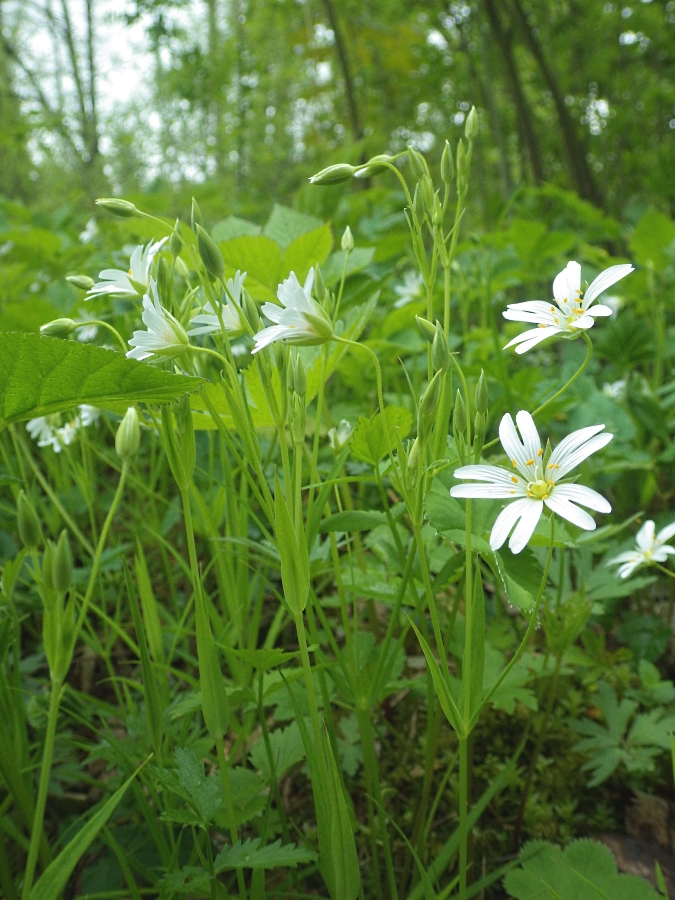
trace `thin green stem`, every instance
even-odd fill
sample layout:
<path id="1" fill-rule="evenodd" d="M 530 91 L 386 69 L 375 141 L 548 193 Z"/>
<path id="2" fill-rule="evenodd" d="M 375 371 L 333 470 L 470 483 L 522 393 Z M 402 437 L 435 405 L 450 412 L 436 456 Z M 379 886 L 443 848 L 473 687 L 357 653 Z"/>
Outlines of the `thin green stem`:
<path id="1" fill-rule="evenodd" d="M 468 735 L 459 737 L 459 808 L 460 828 L 459 851 L 459 900 L 467 900 L 467 873 L 468 851 L 468 774 L 469 768 Z"/>
<path id="2" fill-rule="evenodd" d="M 109 323 L 103 320 L 97 319 L 93 319 L 80 322 L 78 325 L 88 325 L 93 324 L 105 328 L 113 334 L 119 343 L 122 349 L 122 352 L 126 354 L 128 348 L 126 343 L 117 330 Z"/>
<path id="3" fill-rule="evenodd" d="M 63 687 L 61 681 L 53 681 L 51 685 L 51 692 L 50 701 L 38 792 L 33 821 L 27 862 L 24 877 L 22 900 L 28 900 L 32 888 L 41 837 L 50 777 L 55 739 L 59 708 Z"/>

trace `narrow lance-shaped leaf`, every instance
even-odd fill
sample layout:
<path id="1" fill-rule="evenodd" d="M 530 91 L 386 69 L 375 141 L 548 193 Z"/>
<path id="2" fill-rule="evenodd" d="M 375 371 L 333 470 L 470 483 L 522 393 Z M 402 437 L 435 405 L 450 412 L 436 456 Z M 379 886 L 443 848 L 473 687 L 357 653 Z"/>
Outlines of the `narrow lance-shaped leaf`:
<path id="1" fill-rule="evenodd" d="M 281 572 L 283 588 L 286 601 L 294 616 L 300 616 L 306 605 L 309 592 L 309 560 L 304 531 L 296 535 L 286 501 L 277 476 L 275 484 L 274 510 L 275 514 L 275 530 L 281 563 Z"/>
<path id="2" fill-rule="evenodd" d="M 96 346 L 26 333 L 0 333 L 0 428 L 10 423 L 59 412 L 84 404 L 124 412 L 128 406 L 141 402 L 160 404 L 174 402 L 184 395 L 201 387 L 204 379 L 176 374 L 126 358 L 123 354 Z"/>
<path id="3" fill-rule="evenodd" d="M 320 864 L 322 873 L 328 885 L 332 900 L 357 900 L 360 888 L 360 871 L 354 838 L 337 766 L 327 732 L 324 730 L 324 740 L 328 780 L 326 791 L 330 807 L 331 824 L 330 829 L 331 839 L 329 847 L 322 848 Z"/>
<path id="4" fill-rule="evenodd" d="M 452 693 L 428 644 L 414 623 L 410 620 L 426 659 L 442 709 L 452 727 L 459 736 L 464 735 L 464 728 L 459 711 Z"/>

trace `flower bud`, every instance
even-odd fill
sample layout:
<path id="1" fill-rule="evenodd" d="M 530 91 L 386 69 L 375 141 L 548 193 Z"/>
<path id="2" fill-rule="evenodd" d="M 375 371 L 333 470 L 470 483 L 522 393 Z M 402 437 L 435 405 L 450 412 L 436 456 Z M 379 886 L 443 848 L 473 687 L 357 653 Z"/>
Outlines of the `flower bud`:
<path id="1" fill-rule="evenodd" d="M 420 183 L 425 206 L 427 211 L 430 216 L 433 214 L 434 198 L 434 193 L 433 184 L 430 177 L 425 173 L 421 178 Z"/>
<path id="2" fill-rule="evenodd" d="M 468 180 L 468 158 L 464 142 L 460 139 L 458 143 L 457 156 L 457 178 L 458 190 L 460 193 L 464 193 L 466 189 Z"/>
<path id="3" fill-rule="evenodd" d="M 64 593 L 69 589 L 71 581 L 73 566 L 72 554 L 66 530 L 63 530 L 56 545 L 53 556 L 52 573 L 52 581 L 55 590 L 60 593 Z"/>
<path id="4" fill-rule="evenodd" d="M 261 329 L 262 325 L 259 313 L 256 304 L 246 289 L 242 289 L 243 309 L 244 315 L 254 334 L 257 334 Z"/>
<path id="5" fill-rule="evenodd" d="M 160 298 L 167 305 L 171 305 L 168 303 L 170 296 L 170 273 L 168 264 L 165 258 L 160 258 L 157 270 L 157 287 Z"/>
<path id="6" fill-rule="evenodd" d="M 314 294 L 319 303 L 324 303 L 326 296 L 326 289 L 320 266 L 317 264 L 314 269 L 315 273 L 314 282 Z M 343 234 L 343 243 L 345 238 Z"/>
<path id="7" fill-rule="evenodd" d="M 425 160 L 421 153 L 420 153 L 412 147 L 409 147 L 407 153 L 413 175 L 418 181 L 422 180 L 423 176 L 428 175 L 428 168 Z"/>
<path id="8" fill-rule="evenodd" d="M 423 317 L 416 315 L 415 318 L 417 324 L 424 337 L 426 338 L 428 342 L 433 344 L 436 334 L 436 326 Z"/>
<path id="9" fill-rule="evenodd" d="M 426 217 L 426 212 L 419 184 L 417 183 L 413 197 L 413 206 L 418 222 L 423 222 Z"/>
<path id="10" fill-rule="evenodd" d="M 309 183 L 312 184 L 327 186 L 340 184 L 351 180 L 358 169 L 348 164 L 336 164 L 326 168 L 309 178 Z"/>
<path id="11" fill-rule="evenodd" d="M 118 456 L 124 462 L 132 460 L 137 454 L 140 444 L 140 425 L 137 411 L 135 407 L 130 407 L 125 414 L 118 428 L 115 440 L 115 448 Z"/>
<path id="12" fill-rule="evenodd" d="M 139 212 L 133 203 L 119 198 L 103 198 L 95 200 L 96 204 L 114 215 L 125 218 L 132 217 Z"/>
<path id="13" fill-rule="evenodd" d="M 433 377 L 427 387 L 420 404 L 420 414 L 427 418 L 432 417 L 435 413 L 440 395 L 442 382 L 442 372 L 438 371 Z"/>
<path id="14" fill-rule="evenodd" d="M 469 142 L 473 142 L 478 135 L 479 127 L 479 123 L 476 109 L 473 105 L 467 117 L 465 127 L 465 134 L 466 138 Z"/>
<path id="15" fill-rule="evenodd" d="M 407 466 L 410 471 L 413 471 L 417 469 L 419 461 L 419 438 L 415 438 L 408 456 Z"/>
<path id="16" fill-rule="evenodd" d="M 445 185 L 449 187 L 454 179 L 454 161 L 451 149 L 448 141 L 446 139 L 444 149 L 441 160 L 441 177 Z"/>
<path id="17" fill-rule="evenodd" d="M 45 324 L 40 327 L 40 333 L 48 337 L 65 338 L 69 336 L 81 323 L 76 323 L 72 318 L 59 318 Z"/>
<path id="18" fill-rule="evenodd" d="M 351 439 L 354 429 L 350 422 L 346 419 L 342 419 L 337 427 L 329 428 L 328 435 L 328 439 L 331 447 L 335 453 L 339 453 L 347 444 Z"/>
<path id="19" fill-rule="evenodd" d="M 446 372 L 450 364 L 450 355 L 447 340 L 439 321 L 436 321 L 436 331 L 432 345 L 432 365 L 436 371 Z"/>
<path id="20" fill-rule="evenodd" d="M 42 564 L 41 569 L 43 585 L 47 590 L 52 591 L 55 589 L 53 574 L 54 564 L 55 546 L 51 540 L 47 540 L 42 557 Z"/>
<path id="21" fill-rule="evenodd" d="M 350 253 L 354 248 L 354 241 L 352 233 L 349 226 L 347 226 L 343 234 L 341 241 L 341 249 L 346 253 Z"/>
<path id="22" fill-rule="evenodd" d="M 459 389 L 458 388 L 456 395 L 456 400 L 454 409 L 453 424 L 456 430 L 461 433 L 466 430 L 467 422 L 467 414 L 465 402 Z"/>
<path id="23" fill-rule="evenodd" d="M 381 174 L 386 171 L 388 166 L 385 164 L 390 164 L 394 162 L 394 157 L 387 154 L 379 154 L 370 159 L 355 173 L 355 177 L 361 179 Z"/>
<path id="24" fill-rule="evenodd" d="M 476 388 L 475 395 L 475 404 L 476 410 L 480 413 L 486 413 L 488 409 L 488 405 L 489 399 L 487 382 L 483 370 L 481 371 Z"/>
<path id="25" fill-rule="evenodd" d="M 431 217 L 434 227 L 440 228 L 443 222 L 443 210 L 438 191 L 434 195 L 432 211 Z"/>
<path id="26" fill-rule="evenodd" d="M 181 238 L 181 229 L 180 220 L 177 218 L 171 235 L 169 245 L 171 254 L 174 260 L 177 259 L 181 252 L 183 244 Z"/>
<path id="27" fill-rule="evenodd" d="M 199 253 L 206 270 L 214 279 L 222 279 L 225 271 L 225 263 L 221 251 L 213 239 L 208 234 L 201 225 L 197 224 L 196 228 L 198 247 Z"/>
<path id="28" fill-rule="evenodd" d="M 80 290 L 87 291 L 94 287 L 95 283 L 93 279 L 88 276 L 82 275 L 72 275 L 65 278 L 72 285 Z"/>
<path id="29" fill-rule="evenodd" d="M 42 541 L 42 533 L 40 523 L 37 515 L 22 489 L 18 495 L 17 506 L 17 515 L 19 536 L 23 544 L 27 547 L 33 549 L 39 546 Z"/>
<path id="30" fill-rule="evenodd" d="M 196 226 L 199 225 L 203 227 L 203 218 L 199 207 L 195 198 L 193 196 L 192 200 L 191 213 L 191 227 L 193 232 L 196 232 Z"/>
<path id="31" fill-rule="evenodd" d="M 299 356 L 297 356 L 294 369 L 294 391 L 298 396 L 303 397 L 306 395 L 307 387 L 306 376 L 303 364 Z"/>

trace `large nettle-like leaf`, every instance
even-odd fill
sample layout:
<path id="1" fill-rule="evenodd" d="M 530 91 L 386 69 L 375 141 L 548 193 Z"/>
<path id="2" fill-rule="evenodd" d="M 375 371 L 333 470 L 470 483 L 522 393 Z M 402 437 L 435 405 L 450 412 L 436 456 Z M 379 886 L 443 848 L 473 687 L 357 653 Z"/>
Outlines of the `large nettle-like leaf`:
<path id="1" fill-rule="evenodd" d="M 90 345 L 25 333 L 0 333 L 0 428 L 10 423 L 59 412 L 84 404 L 123 413 L 128 406 L 141 402 L 159 404 L 174 402 L 184 395 L 200 388 L 204 381 L 199 378 L 174 374 L 127 358 L 121 353 Z"/>
<path id="2" fill-rule="evenodd" d="M 618 875 L 615 861 L 609 849 L 599 842 L 584 839 L 573 842 L 563 851 L 553 844 L 542 841 L 533 841 L 523 848 L 520 858 L 520 866 L 507 874 L 504 883 L 509 896 L 521 900 L 600 900 L 656 900 L 659 896 L 647 882 L 634 875 Z"/>

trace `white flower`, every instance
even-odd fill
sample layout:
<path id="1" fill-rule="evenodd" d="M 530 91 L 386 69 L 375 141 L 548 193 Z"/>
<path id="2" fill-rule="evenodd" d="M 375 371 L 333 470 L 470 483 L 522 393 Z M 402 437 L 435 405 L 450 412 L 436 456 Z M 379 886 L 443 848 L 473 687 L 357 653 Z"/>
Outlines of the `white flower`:
<path id="1" fill-rule="evenodd" d="M 94 324 L 85 324 L 75 330 L 76 339 L 81 342 L 88 342 L 93 340 L 96 338 L 98 331 L 98 325 Z M 80 309 L 79 314 L 85 322 L 91 317 L 86 309 Z"/>
<path id="2" fill-rule="evenodd" d="M 221 310 L 222 320 L 225 331 L 232 335 L 241 334 L 244 329 L 242 325 L 239 309 L 241 308 L 241 293 L 246 274 L 237 270 L 233 279 L 228 279 L 226 283 L 227 295 L 233 301 L 234 306 L 224 301 Z M 200 326 L 192 329 L 188 332 L 189 336 L 215 332 L 221 330 L 220 320 L 212 304 L 208 302 L 204 306 L 201 312 L 192 318 L 190 324 Z"/>
<path id="3" fill-rule="evenodd" d="M 469 498 L 509 499 L 514 501 L 503 509 L 494 524 L 490 537 L 490 545 L 493 550 L 500 549 L 513 529 L 509 544 L 512 553 L 519 553 L 529 541 L 539 521 L 544 505 L 563 518 L 586 530 L 593 530 L 597 526 L 590 515 L 578 507 L 577 503 L 599 512 L 609 513 L 612 507 L 602 496 L 590 488 L 570 483 L 559 483 L 562 478 L 589 456 L 606 445 L 614 436 L 607 433 L 600 434 L 605 425 L 590 426 L 574 432 L 562 440 L 546 462 L 537 430 L 531 415 L 521 410 L 515 418 L 522 437 L 521 441 L 510 414 L 505 414 L 501 421 L 499 432 L 502 445 L 511 462 L 511 469 L 487 465 L 472 465 L 461 467 L 454 472 L 455 478 L 470 479 L 489 483 L 483 484 L 464 484 L 453 487 L 450 492 L 452 497 Z"/>
<path id="4" fill-rule="evenodd" d="M 603 392 L 605 396 L 615 399 L 623 395 L 626 388 L 626 379 L 621 379 L 611 383 L 603 383 Z"/>
<path id="5" fill-rule="evenodd" d="M 187 333 L 181 324 L 166 310 L 160 304 L 156 283 L 151 279 L 149 286 L 149 294 L 144 295 L 142 319 L 148 331 L 136 330 L 128 344 L 134 349 L 127 352 L 127 357 L 140 360 L 156 355 L 170 358 L 181 354 L 189 348 L 189 341 Z"/>
<path id="6" fill-rule="evenodd" d="M 655 521 L 647 520 L 636 535 L 636 550 L 622 553 L 608 561 L 608 565 L 619 564 L 618 574 L 622 578 L 628 578 L 637 567 L 655 562 L 661 563 L 666 562 L 668 556 L 675 553 L 675 548 L 665 543 L 670 538 L 675 535 L 675 521 L 655 535 Z"/>
<path id="7" fill-rule="evenodd" d="M 85 243 L 89 243 L 98 235 L 98 229 L 96 219 L 92 217 L 88 221 L 83 231 L 79 235 L 80 242 Z"/>
<path id="8" fill-rule="evenodd" d="M 254 336 L 255 343 L 254 354 L 277 340 L 287 340 L 294 344 L 310 345 L 323 343 L 331 338 L 333 334 L 332 326 L 324 311 L 311 297 L 315 269 L 310 269 L 303 288 L 294 272 L 278 287 L 277 296 L 281 304 L 265 303 L 262 307 L 262 313 L 275 324 L 264 329 Z"/>
<path id="9" fill-rule="evenodd" d="M 151 242 L 145 246 L 140 245 L 135 248 L 130 258 L 130 266 L 127 272 L 116 269 L 104 269 L 99 274 L 101 281 L 88 291 L 85 299 L 90 299 L 97 296 L 108 295 L 114 295 L 120 297 L 141 297 L 149 286 L 152 264 L 155 256 L 161 249 L 168 238 L 165 238 L 155 243 Z"/>
<path id="10" fill-rule="evenodd" d="M 404 306 L 413 301 L 421 298 L 423 293 L 424 283 L 421 273 L 411 270 L 406 273 L 403 279 L 403 283 L 394 287 L 394 292 L 398 295 L 398 299 L 394 302 L 394 308 L 399 308 Z"/>
<path id="11" fill-rule="evenodd" d="M 64 423 L 60 414 L 56 414 L 32 419 L 27 422 L 26 428 L 32 439 L 37 441 L 39 447 L 51 446 L 56 453 L 62 452 L 63 448 L 71 444 L 82 427 L 86 427 L 94 423 L 99 419 L 100 412 L 97 408 L 87 405 L 81 405 L 76 415 Z"/>
<path id="12" fill-rule="evenodd" d="M 612 315 L 612 308 L 599 304 L 590 306 L 601 293 L 634 270 L 633 266 L 626 264 L 611 266 L 599 275 L 592 283 L 584 295 L 581 290 L 581 266 L 576 262 L 569 262 L 566 268 L 556 276 L 553 285 L 555 304 L 542 301 L 528 301 L 509 305 L 503 314 L 506 319 L 537 324 L 537 328 L 522 333 L 507 344 L 505 349 L 518 344 L 515 351 L 521 355 L 543 340 L 556 334 L 562 334 L 567 337 L 577 337 L 581 331 L 593 326 L 595 317 Z"/>
<path id="13" fill-rule="evenodd" d="M 338 453 L 343 449 L 351 438 L 354 428 L 348 420 L 342 419 L 337 427 L 329 429 L 328 434 L 328 438 L 330 445 L 334 452 Z"/>

